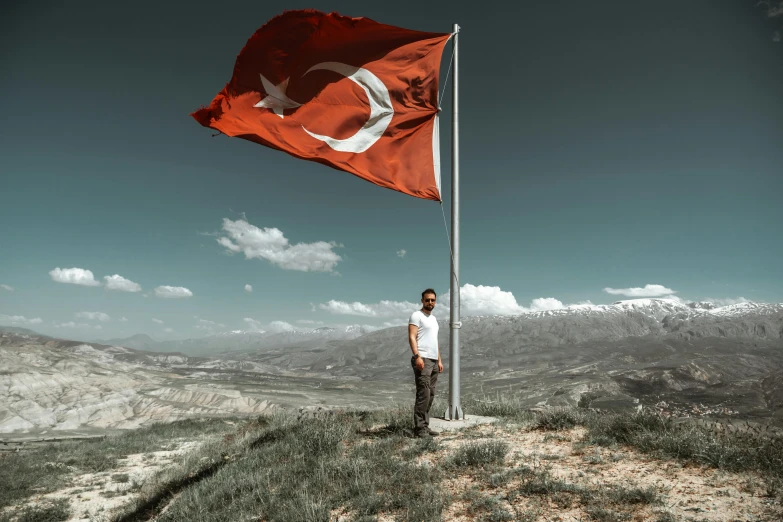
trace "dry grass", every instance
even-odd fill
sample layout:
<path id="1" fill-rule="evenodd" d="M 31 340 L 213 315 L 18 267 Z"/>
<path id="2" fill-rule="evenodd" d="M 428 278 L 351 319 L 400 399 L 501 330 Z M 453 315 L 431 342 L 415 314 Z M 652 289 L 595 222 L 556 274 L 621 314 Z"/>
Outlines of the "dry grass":
<path id="1" fill-rule="evenodd" d="M 195 424 L 191 433 L 180 433 L 182 440 L 201 440 L 201 444 L 147 477 L 145 484 L 134 484 L 134 475 L 121 466 L 100 466 L 115 491 L 126 491 L 121 509 L 103 517 L 108 520 L 211 521 L 258 520 L 262 521 L 397 520 L 571 521 L 782 520 L 780 477 L 781 439 L 775 432 L 750 427 L 720 428 L 668 421 L 650 414 L 604 415 L 580 409 L 532 413 L 516 407 L 512 400 L 480 401 L 465 403 L 466 412 L 502 417 L 500 422 L 446 434 L 435 439 L 411 439 L 405 434 L 411 422 L 409 407 L 370 412 L 343 412 L 303 419 L 281 412 L 202 437 Z M 5 511 L 6 518 L 21 517 L 43 497 L 35 492 Z M 65 471 L 68 480 L 77 481 L 81 471 Z M 48 501 L 57 502 L 57 496 L 49 492 Z M 133 457 L 143 462 L 142 452 Z"/>

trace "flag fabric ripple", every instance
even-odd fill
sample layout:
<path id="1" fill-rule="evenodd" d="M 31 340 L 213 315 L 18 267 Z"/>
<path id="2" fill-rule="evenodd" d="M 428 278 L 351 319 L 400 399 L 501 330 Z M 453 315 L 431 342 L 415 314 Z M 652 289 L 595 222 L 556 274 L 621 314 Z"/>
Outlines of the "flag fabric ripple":
<path id="1" fill-rule="evenodd" d="M 354 18 L 311 10 L 286 12 L 272 19 L 254 33 L 238 55 L 231 80 L 206 107 L 191 114 L 199 123 L 233 137 L 238 137 L 280 150 L 299 158 L 319 162 L 350 173 L 378 185 L 420 198 L 440 201 L 440 166 L 437 128 L 439 71 L 442 52 L 451 34 L 415 31 L 382 24 L 366 18 Z"/>

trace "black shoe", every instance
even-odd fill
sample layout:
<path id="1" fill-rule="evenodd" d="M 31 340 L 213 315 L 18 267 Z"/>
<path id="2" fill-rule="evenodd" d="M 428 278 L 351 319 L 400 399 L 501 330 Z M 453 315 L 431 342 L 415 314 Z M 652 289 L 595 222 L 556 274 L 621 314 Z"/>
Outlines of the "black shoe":
<path id="1" fill-rule="evenodd" d="M 441 432 L 436 430 L 430 429 L 428 427 L 428 434 L 433 437 L 441 435 Z"/>
<path id="2" fill-rule="evenodd" d="M 425 431 L 423 432 L 416 432 L 414 435 L 415 438 L 419 438 L 426 439 L 432 438 L 432 436 L 429 431 Z"/>

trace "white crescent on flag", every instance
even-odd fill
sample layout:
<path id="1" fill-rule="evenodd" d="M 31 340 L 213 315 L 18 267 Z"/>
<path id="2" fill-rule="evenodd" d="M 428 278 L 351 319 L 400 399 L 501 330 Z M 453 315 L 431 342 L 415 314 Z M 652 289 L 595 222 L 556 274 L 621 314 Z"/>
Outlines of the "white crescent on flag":
<path id="1" fill-rule="evenodd" d="M 325 143 L 338 152 L 362 153 L 371 147 L 383 134 L 391 122 L 394 113 L 388 89 L 378 77 L 366 69 L 352 66 L 337 62 L 324 62 L 311 67 L 303 76 L 314 70 L 329 70 L 342 75 L 359 85 L 365 92 L 369 101 L 370 115 L 366 123 L 353 136 L 343 139 L 337 139 L 329 136 L 313 133 L 302 125 L 302 129 L 314 138 Z M 267 96 L 253 106 L 272 109 L 277 115 L 283 118 L 283 109 L 298 107 L 302 105 L 290 99 L 285 92 L 288 86 L 289 78 L 276 86 L 260 75 Z"/>

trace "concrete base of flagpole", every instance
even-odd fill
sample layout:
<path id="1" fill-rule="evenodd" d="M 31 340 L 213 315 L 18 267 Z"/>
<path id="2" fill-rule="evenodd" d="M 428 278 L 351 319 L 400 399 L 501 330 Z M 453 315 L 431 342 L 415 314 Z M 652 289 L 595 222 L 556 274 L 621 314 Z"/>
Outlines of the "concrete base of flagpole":
<path id="1" fill-rule="evenodd" d="M 430 428 L 440 431 L 445 431 L 450 432 L 459 430 L 470 426 L 486 424 L 490 424 L 496 422 L 498 419 L 494 417 L 472 415 L 467 418 L 462 418 L 458 420 L 451 420 L 431 417 L 429 424 Z"/>
<path id="2" fill-rule="evenodd" d="M 460 405 L 450 405 L 444 415 L 444 419 L 449 421 L 456 420 L 464 420 L 464 414 Z"/>

